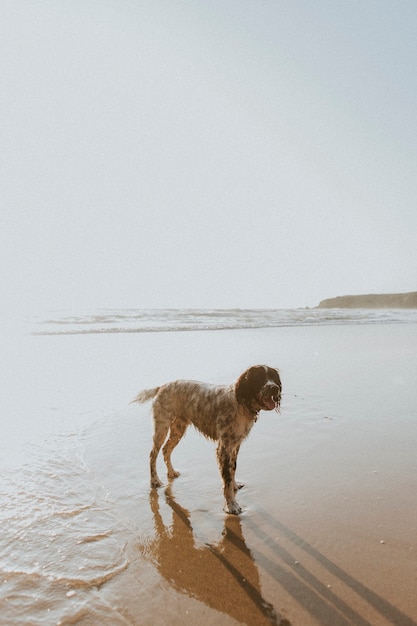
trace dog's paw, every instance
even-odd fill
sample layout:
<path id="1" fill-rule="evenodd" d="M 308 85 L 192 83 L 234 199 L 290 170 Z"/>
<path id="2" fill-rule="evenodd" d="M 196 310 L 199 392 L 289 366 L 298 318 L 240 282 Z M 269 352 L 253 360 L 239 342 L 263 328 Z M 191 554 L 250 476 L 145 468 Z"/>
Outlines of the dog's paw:
<path id="1" fill-rule="evenodd" d="M 180 476 L 180 472 L 173 470 L 174 471 L 170 472 L 167 473 L 168 479 L 174 479 Z"/>
<path id="2" fill-rule="evenodd" d="M 159 488 L 163 486 L 163 484 L 158 477 L 152 479 L 150 484 L 151 488 Z"/>
<path id="3" fill-rule="evenodd" d="M 232 501 L 225 504 L 225 511 L 230 514 L 237 515 L 239 515 L 242 511 L 241 507 L 240 507 L 236 501 Z"/>

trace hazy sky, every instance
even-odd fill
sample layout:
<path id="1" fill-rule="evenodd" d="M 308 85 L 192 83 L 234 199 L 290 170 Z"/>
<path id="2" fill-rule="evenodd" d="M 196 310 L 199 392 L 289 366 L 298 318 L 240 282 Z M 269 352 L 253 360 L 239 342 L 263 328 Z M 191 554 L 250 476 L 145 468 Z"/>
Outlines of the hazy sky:
<path id="1" fill-rule="evenodd" d="M 348 293 L 415 291 L 417 282 L 417 1 L 411 0 L 0 0 L 1 144 L 0 308 L 25 310 L 108 307 L 274 307 L 313 306 L 326 297 Z"/>

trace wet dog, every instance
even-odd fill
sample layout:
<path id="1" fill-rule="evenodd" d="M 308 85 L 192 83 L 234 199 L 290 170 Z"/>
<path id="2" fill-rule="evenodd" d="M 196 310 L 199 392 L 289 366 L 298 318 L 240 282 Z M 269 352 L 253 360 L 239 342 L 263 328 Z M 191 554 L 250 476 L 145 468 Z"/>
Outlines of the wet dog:
<path id="1" fill-rule="evenodd" d="M 264 365 L 257 365 L 245 370 L 234 384 L 227 386 L 216 386 L 193 381 L 179 380 L 151 389 L 141 391 L 132 402 L 145 403 L 153 398 L 153 414 L 154 426 L 153 447 L 150 454 L 150 467 L 151 487 L 157 488 L 163 485 L 157 474 L 156 464 L 157 456 L 169 433 L 169 437 L 163 448 L 163 455 L 167 468 L 168 479 L 178 478 L 179 474 L 173 467 L 171 461 L 171 453 L 183 436 L 188 426 L 192 424 L 206 437 L 217 442 L 217 458 L 223 482 L 226 513 L 238 514 L 242 511 L 234 496 L 240 486 L 235 481 L 235 476 L 237 457 L 241 443 L 247 437 L 261 410 L 279 410 L 281 398 L 282 385 L 278 370 Z"/>

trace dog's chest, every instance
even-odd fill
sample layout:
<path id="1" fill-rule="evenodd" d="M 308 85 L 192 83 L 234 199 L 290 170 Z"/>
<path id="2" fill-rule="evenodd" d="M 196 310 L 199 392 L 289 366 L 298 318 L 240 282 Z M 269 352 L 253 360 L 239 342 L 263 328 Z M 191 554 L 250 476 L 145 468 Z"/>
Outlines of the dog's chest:
<path id="1" fill-rule="evenodd" d="M 248 417 L 246 411 L 241 410 L 236 413 L 236 418 L 231 433 L 237 441 L 243 441 L 248 435 L 254 423 L 254 421 Z"/>

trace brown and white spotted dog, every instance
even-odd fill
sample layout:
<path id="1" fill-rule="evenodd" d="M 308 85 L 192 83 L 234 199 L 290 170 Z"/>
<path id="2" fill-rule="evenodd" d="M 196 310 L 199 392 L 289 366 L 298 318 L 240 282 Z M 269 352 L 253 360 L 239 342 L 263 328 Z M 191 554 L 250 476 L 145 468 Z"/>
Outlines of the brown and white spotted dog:
<path id="1" fill-rule="evenodd" d="M 261 410 L 279 410 L 280 406 L 282 386 L 278 370 L 264 365 L 255 365 L 244 371 L 234 384 L 227 386 L 218 386 L 192 381 L 178 380 L 153 389 L 148 389 L 139 393 L 133 402 L 145 403 L 153 398 L 153 414 L 154 426 L 153 447 L 150 454 L 150 465 L 151 487 L 157 488 L 163 485 L 157 474 L 156 464 L 157 456 L 169 433 L 169 437 L 163 448 L 163 455 L 167 468 L 168 479 L 178 478 L 179 474 L 173 467 L 171 461 L 171 453 L 183 436 L 188 426 L 192 424 L 206 437 L 217 442 L 217 458 L 223 482 L 226 512 L 237 515 L 242 511 L 235 498 L 235 494 L 240 487 L 235 481 L 235 474 L 237 457 L 241 443 L 247 437 Z"/>

